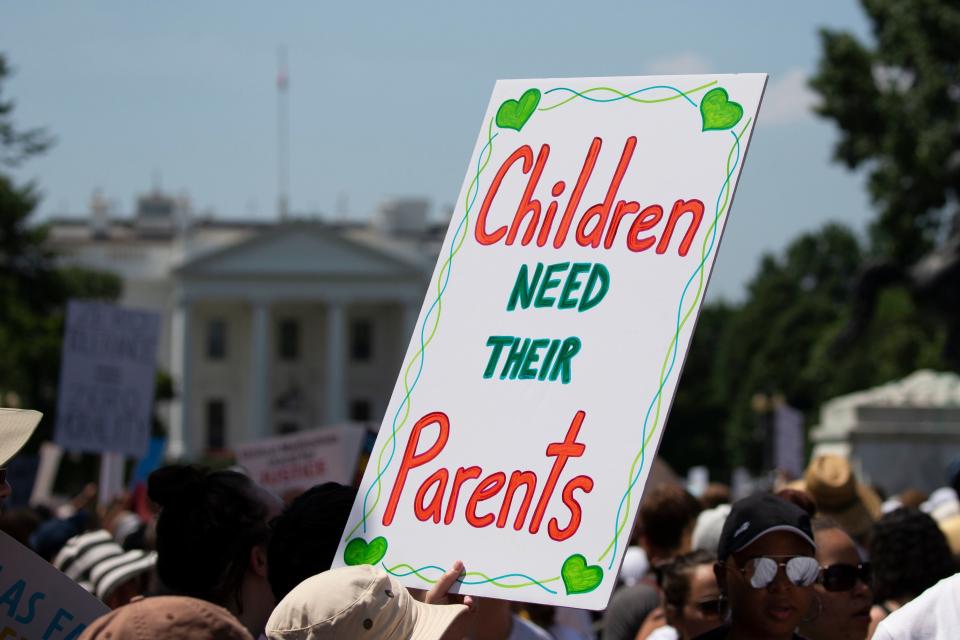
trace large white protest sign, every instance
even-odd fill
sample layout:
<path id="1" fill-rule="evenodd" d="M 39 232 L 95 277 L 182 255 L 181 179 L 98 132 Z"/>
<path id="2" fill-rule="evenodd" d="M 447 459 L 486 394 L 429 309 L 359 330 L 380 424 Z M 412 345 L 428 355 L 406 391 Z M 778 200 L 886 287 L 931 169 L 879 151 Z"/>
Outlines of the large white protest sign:
<path id="1" fill-rule="evenodd" d="M 767 76 L 761 74 L 667 77 L 635 77 L 500 81 L 496 84 L 418 322 L 337 556 L 340 564 L 374 563 L 411 586 L 426 587 L 460 558 L 467 571 L 454 590 L 464 593 L 597 609 L 605 606 L 613 589 L 639 501 L 663 429 L 750 139 Z"/>
<path id="2" fill-rule="evenodd" d="M 0 531 L 0 638 L 19 638 L 59 640 L 75 640 L 92 621 L 110 611 L 108 607 L 69 578 L 54 568 L 51 564 L 4 533 Z"/>
<path id="3" fill-rule="evenodd" d="M 234 448 L 238 462 L 257 483 L 280 494 L 290 490 L 305 489 L 324 482 L 352 483 L 362 443 L 366 433 L 363 427 L 345 425 L 318 429 L 241 444 Z"/>
<path id="4" fill-rule="evenodd" d="M 100 302 L 70 301 L 63 346 L 55 441 L 68 450 L 98 453 L 115 452 L 137 457 L 146 452 L 149 437 L 155 380 L 156 357 L 160 326 L 160 314 L 150 311 L 123 308 Z"/>

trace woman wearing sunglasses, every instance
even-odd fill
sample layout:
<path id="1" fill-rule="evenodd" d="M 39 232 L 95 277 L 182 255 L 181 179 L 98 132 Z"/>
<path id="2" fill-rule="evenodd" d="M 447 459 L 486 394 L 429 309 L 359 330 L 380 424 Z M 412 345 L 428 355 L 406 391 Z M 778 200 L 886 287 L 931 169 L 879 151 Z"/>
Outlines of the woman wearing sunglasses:
<path id="1" fill-rule="evenodd" d="M 798 506 L 770 494 L 758 494 L 735 502 L 724 525 L 718 546 L 718 561 L 713 567 L 720 591 L 727 603 L 730 618 L 723 626 L 700 636 L 698 640 L 792 640 L 800 637 L 794 632 L 801 621 L 816 613 L 813 586 L 819 574 L 819 564 L 815 557 L 815 545 L 809 515 Z"/>
<path id="2" fill-rule="evenodd" d="M 863 562 L 852 538 L 833 520 L 824 518 L 814 520 L 813 527 L 817 548 L 816 557 L 821 567 L 820 575 L 815 588 L 816 598 L 814 606 L 818 613 L 813 619 L 801 624 L 800 631 L 802 635 L 819 640 L 864 640 L 867 636 L 870 620 L 870 612 L 873 596 L 871 588 L 872 574 L 870 562 Z"/>
<path id="3" fill-rule="evenodd" d="M 713 570 L 716 556 L 709 552 L 700 550 L 681 556 L 661 567 L 659 571 L 659 585 L 663 592 L 664 607 L 667 624 L 675 630 L 674 638 L 689 640 L 720 626 L 723 620 L 723 603 Z"/>

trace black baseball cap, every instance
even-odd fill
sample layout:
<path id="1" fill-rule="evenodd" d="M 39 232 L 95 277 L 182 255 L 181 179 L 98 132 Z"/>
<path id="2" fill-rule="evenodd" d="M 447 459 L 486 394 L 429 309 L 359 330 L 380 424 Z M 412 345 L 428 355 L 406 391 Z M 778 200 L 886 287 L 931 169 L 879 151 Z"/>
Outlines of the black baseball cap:
<path id="1" fill-rule="evenodd" d="M 798 535 L 815 548 L 810 516 L 798 506 L 769 493 L 759 493 L 735 502 L 724 524 L 718 544 L 718 559 L 723 562 L 733 553 L 740 551 L 767 533 L 778 531 L 786 531 Z"/>

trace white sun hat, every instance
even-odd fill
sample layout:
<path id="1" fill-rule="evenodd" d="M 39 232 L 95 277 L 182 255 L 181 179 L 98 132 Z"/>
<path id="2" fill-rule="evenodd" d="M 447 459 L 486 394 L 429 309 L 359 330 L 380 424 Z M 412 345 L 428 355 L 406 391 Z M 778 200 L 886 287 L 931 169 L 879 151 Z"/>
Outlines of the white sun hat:
<path id="1" fill-rule="evenodd" d="M 39 411 L 4 408 L 0 408 L 0 468 L 6 467 L 9 462 L 20 450 L 30 438 L 40 421 L 42 415 Z"/>
<path id="2" fill-rule="evenodd" d="M 265 635 L 271 640 L 338 640 L 342 638 L 353 638 L 371 640 L 439 640 L 453 623 L 468 610 L 463 604 L 442 605 L 422 603 L 414 599 L 404 586 L 383 571 L 367 565 L 333 569 L 306 579 L 296 587 L 277 605 L 266 625 Z"/>

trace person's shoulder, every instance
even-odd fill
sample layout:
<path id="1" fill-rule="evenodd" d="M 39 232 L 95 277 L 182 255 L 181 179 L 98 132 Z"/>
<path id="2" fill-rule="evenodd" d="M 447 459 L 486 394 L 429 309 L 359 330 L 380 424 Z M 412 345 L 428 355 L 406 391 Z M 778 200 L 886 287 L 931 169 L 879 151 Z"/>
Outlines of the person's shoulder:
<path id="1" fill-rule="evenodd" d="M 631 612 L 641 618 L 659 605 L 660 600 L 659 591 L 653 586 L 642 582 L 634 585 L 622 587 L 615 591 L 610 601 L 604 617 L 608 619 L 612 617 L 629 616 Z"/>
<path id="2" fill-rule="evenodd" d="M 634 602 L 652 599 L 659 605 L 659 592 L 656 587 L 651 584 L 644 582 L 639 582 L 633 585 L 621 587 L 615 591 L 611 599 L 610 606 L 612 606 L 616 603 Z"/>
<path id="3" fill-rule="evenodd" d="M 960 628 L 960 609 L 956 604 L 960 599 L 960 573 L 942 580 L 922 594 L 891 613 L 878 624 L 874 638 L 953 638 L 957 628 Z"/>
<path id="4" fill-rule="evenodd" d="M 604 630 L 603 635 L 604 640 L 622 640 L 626 638 L 632 639 L 636 634 L 646 616 L 660 604 L 660 597 L 656 587 L 642 582 L 634 585 L 621 587 L 614 593 L 603 617 Z"/>

